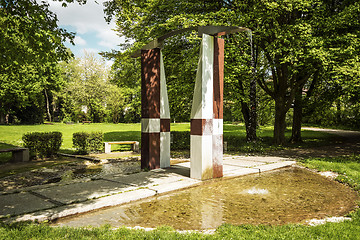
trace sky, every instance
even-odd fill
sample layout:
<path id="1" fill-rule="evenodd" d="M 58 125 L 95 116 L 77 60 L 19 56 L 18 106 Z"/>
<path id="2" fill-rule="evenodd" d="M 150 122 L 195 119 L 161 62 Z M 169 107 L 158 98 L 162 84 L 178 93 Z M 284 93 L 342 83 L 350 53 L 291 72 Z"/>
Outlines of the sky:
<path id="1" fill-rule="evenodd" d="M 124 38 L 118 36 L 114 30 L 116 26 L 115 22 L 107 23 L 104 18 L 103 6 L 102 3 L 106 0 L 88 0 L 85 5 L 80 5 L 76 2 L 70 4 L 66 7 L 62 7 L 62 3 L 49 0 L 47 0 L 50 5 L 50 10 L 54 12 L 57 16 L 59 21 L 57 25 L 71 32 L 76 32 L 75 42 L 75 46 L 74 46 L 68 42 L 65 45 L 72 50 L 76 57 L 80 57 L 84 55 L 84 51 L 92 53 L 98 53 L 102 51 L 110 51 L 113 49 L 120 50 L 118 45 L 124 42 Z"/>

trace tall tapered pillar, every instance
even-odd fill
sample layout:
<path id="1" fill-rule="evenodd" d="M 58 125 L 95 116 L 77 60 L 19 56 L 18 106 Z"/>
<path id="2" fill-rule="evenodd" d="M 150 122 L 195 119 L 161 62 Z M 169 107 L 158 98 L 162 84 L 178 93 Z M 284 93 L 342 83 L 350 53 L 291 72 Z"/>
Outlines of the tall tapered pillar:
<path id="1" fill-rule="evenodd" d="M 142 104 L 141 111 L 141 131 L 141 168 L 153 169 L 158 168 L 165 168 L 170 166 L 170 115 L 164 68 L 161 50 L 158 48 L 147 50 L 141 50 L 141 76 L 142 80 L 141 91 L 142 96 L 141 99 Z"/>
<path id="2" fill-rule="evenodd" d="M 192 178 L 205 180 L 206 179 L 222 177 L 223 175 L 223 85 L 224 45 L 224 40 L 203 33 L 197 73 L 196 78 L 191 115 L 191 145 L 190 156 L 191 160 L 190 165 L 191 167 L 190 174 Z"/>

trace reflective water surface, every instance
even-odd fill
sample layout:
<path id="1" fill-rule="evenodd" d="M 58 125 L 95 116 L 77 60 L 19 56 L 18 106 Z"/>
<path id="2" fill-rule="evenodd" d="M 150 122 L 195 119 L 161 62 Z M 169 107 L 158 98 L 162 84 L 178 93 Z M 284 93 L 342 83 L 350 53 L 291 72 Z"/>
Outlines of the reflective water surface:
<path id="1" fill-rule="evenodd" d="M 209 181 L 203 185 L 196 187 L 127 204 L 59 220 L 56 225 L 81 226 L 99 226 L 105 224 L 109 224 L 115 227 L 124 225 L 129 226 L 156 227 L 162 225 L 172 226 L 176 229 L 208 229 L 215 228 L 224 223 L 239 224 L 278 224 L 303 222 L 308 219 L 343 215 L 355 208 L 358 195 L 347 187 L 341 184 L 301 168 L 289 168 L 280 170 L 230 179 L 225 179 Z"/>

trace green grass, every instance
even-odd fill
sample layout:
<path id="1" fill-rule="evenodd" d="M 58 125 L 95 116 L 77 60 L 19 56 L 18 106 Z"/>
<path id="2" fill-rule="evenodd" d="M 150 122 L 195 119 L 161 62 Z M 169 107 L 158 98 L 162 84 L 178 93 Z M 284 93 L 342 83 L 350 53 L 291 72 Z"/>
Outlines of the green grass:
<path id="1" fill-rule="evenodd" d="M 277 239 L 359 239 L 360 223 L 360 216 L 359 211 L 354 213 L 351 221 L 347 221 L 340 223 L 329 223 L 322 225 L 312 227 L 300 225 L 267 226 L 261 225 L 258 226 L 248 225 L 235 226 L 227 224 L 220 226 L 213 235 L 204 234 L 195 232 L 185 233 L 180 233 L 175 231 L 170 227 L 160 227 L 153 231 L 135 230 L 124 228 L 113 230 L 109 226 L 105 226 L 96 228 L 80 228 L 58 227 L 51 227 L 46 224 L 34 224 L 24 223 L 9 225 L 0 225 L 0 239 L 89 239 L 93 240 L 98 239 L 267 239 L 265 240 Z"/>
<path id="2" fill-rule="evenodd" d="M 62 149 L 72 149 L 72 134 L 75 132 L 79 132 L 83 131 L 88 132 L 97 131 L 101 131 L 105 133 L 105 141 L 111 140 L 115 136 L 120 136 L 123 138 L 133 138 L 140 139 L 140 131 L 141 127 L 140 124 L 105 124 L 101 123 L 83 124 L 68 124 L 57 123 L 53 125 L 41 124 L 43 125 L 13 125 L 9 126 L 1 125 L 0 128 L 1 135 L 0 136 L 0 142 L 21 146 L 22 144 L 22 138 L 23 134 L 30 132 L 43 132 L 58 131 L 63 133 L 63 140 Z M 126 139 L 129 140 L 134 140 L 132 139 Z"/>
<path id="3" fill-rule="evenodd" d="M 43 132 L 58 131 L 63 133 L 63 143 L 61 147 L 63 149 L 72 149 L 72 133 L 77 132 L 86 131 L 84 132 L 101 131 L 104 133 L 104 140 L 107 141 L 132 140 L 140 141 L 141 137 L 141 127 L 139 123 L 133 124 L 115 124 L 103 123 L 81 124 L 73 124 L 69 125 L 61 123 L 57 123 L 53 125 L 41 124 L 43 125 L 14 125 L 8 126 L 4 125 L 0 125 L 0 142 L 1 142 L 17 146 L 22 146 L 22 135 L 29 132 Z M 234 135 L 239 136 L 244 139 L 244 144 L 246 134 L 244 125 L 224 124 L 224 135 Z M 325 141 L 331 135 L 321 132 L 303 131 L 304 142 Z M 257 133 L 260 138 L 259 142 L 263 142 L 267 145 L 271 145 L 273 131 L 273 127 L 261 127 Z M 190 131 L 190 123 L 171 123 L 171 131 Z M 290 131 L 286 131 L 286 137 L 290 137 L 291 133 Z"/>
<path id="4" fill-rule="evenodd" d="M 141 142 L 141 126 L 139 123 L 133 124 L 116 124 L 102 123 L 80 124 L 69 124 L 57 123 L 52 125 L 47 124 L 37 125 L 12 125 L 8 126 L 4 125 L 0 125 L 0 143 L 4 144 L 8 144 L 12 146 L 22 146 L 22 137 L 25 133 L 32 132 L 43 132 L 58 131 L 63 133 L 63 142 L 61 148 L 61 152 L 73 153 L 74 149 L 72 145 L 72 133 L 84 131 L 86 132 L 101 131 L 104 133 L 104 141 L 127 141 L 132 140 Z M 238 124 L 224 124 L 224 136 L 235 136 L 235 142 L 229 143 L 229 151 L 233 151 L 245 153 L 262 153 L 268 151 L 276 150 L 288 147 L 304 147 L 324 144 L 328 143 L 331 135 L 323 132 L 303 131 L 303 136 L 304 142 L 299 145 L 288 144 L 284 146 L 273 146 L 272 143 L 273 127 L 261 127 L 258 131 L 259 141 L 252 143 L 246 142 L 246 134 L 244 125 Z M 190 123 L 171 123 L 171 131 L 190 131 Z M 123 150 L 130 150 L 131 146 L 118 145 L 113 147 L 112 151 Z M 11 157 L 11 153 L 3 154 L 0 154 L 0 163 L 6 162 Z M 286 131 L 286 137 L 290 137 L 292 131 Z"/>

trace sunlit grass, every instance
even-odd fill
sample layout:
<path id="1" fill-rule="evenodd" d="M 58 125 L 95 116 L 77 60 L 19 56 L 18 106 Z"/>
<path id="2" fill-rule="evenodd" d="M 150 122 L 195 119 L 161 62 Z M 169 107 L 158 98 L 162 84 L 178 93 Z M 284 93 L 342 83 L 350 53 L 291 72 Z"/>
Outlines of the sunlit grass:
<path id="1" fill-rule="evenodd" d="M 126 141 L 130 140 L 137 141 L 141 141 L 141 127 L 140 123 L 128 124 L 93 123 L 89 124 L 70 124 L 56 123 L 52 125 L 45 124 L 39 125 L 14 125 L 8 126 L 4 125 L 0 125 L 0 142 L 1 142 L 17 146 L 22 146 L 22 137 L 25 133 L 32 132 L 43 132 L 58 131 L 63 133 L 63 143 L 60 149 L 72 149 L 72 133 L 86 131 L 84 132 L 102 131 L 104 134 L 104 141 Z M 245 126 L 242 124 L 224 124 L 224 136 L 236 136 L 242 138 L 241 144 L 246 144 L 246 135 Z M 303 138 L 305 143 L 310 142 L 310 143 L 326 141 L 331 135 L 323 132 L 303 131 Z M 274 127 L 269 126 L 265 127 L 259 127 L 258 134 L 259 139 L 258 144 L 264 144 L 268 146 L 272 144 L 273 128 Z M 190 131 L 190 123 L 171 123 L 171 131 Z M 285 132 L 288 139 L 291 135 L 291 131 L 289 130 Z"/>

